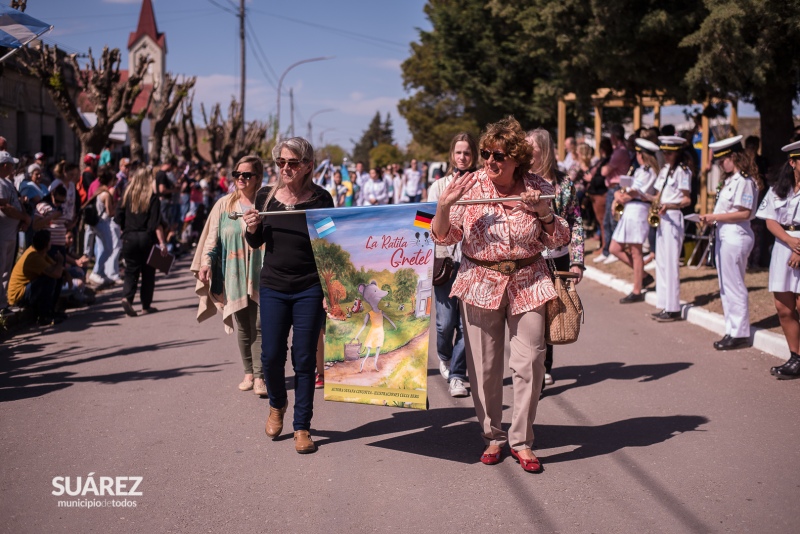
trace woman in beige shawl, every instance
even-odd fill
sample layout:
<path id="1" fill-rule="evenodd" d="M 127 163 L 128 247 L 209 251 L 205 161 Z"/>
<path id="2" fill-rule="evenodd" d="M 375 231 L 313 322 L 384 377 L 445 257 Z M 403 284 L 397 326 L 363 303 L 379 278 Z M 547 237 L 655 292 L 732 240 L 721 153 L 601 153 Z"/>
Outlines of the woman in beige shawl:
<path id="1" fill-rule="evenodd" d="M 238 386 L 241 391 L 253 390 L 256 395 L 267 396 L 267 389 L 264 380 L 261 362 L 261 336 L 259 310 L 259 277 L 263 260 L 263 248 L 253 249 L 246 243 L 244 235 L 247 229 L 242 219 L 232 220 L 227 216 L 230 211 L 244 212 L 253 207 L 257 191 L 260 187 L 263 175 L 263 162 L 256 156 L 244 156 L 237 164 L 232 174 L 235 181 L 235 191 L 221 198 L 212 209 L 198 244 L 191 268 L 197 279 L 196 292 L 200 298 L 197 319 L 199 323 L 217 313 L 221 309 L 226 333 L 233 332 L 233 318 L 238 326 L 238 343 L 244 366 L 244 379 Z"/>

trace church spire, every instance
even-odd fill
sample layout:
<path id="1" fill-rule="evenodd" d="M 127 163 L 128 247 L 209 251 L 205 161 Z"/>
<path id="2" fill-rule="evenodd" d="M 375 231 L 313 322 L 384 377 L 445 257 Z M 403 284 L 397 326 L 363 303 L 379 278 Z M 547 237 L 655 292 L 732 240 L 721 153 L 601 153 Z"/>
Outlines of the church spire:
<path id="1" fill-rule="evenodd" d="M 157 29 L 155 17 L 151 0 L 143 0 L 142 6 L 138 23 L 137 30 L 129 35 L 128 49 L 131 50 L 136 43 L 144 36 L 148 36 L 166 53 L 166 41 L 164 33 L 159 33 Z"/>

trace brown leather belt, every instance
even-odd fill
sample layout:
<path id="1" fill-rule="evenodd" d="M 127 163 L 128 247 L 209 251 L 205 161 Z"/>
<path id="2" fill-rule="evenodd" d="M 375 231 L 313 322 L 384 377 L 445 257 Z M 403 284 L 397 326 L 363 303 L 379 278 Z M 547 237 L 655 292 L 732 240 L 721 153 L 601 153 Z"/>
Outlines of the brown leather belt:
<path id="1" fill-rule="evenodd" d="M 784 230 L 791 231 L 800 231 L 800 225 L 781 225 L 781 226 Z"/>
<path id="2" fill-rule="evenodd" d="M 468 260 L 477 265 L 509 276 L 518 270 L 533 264 L 541 258 L 541 253 L 539 253 L 534 256 L 517 260 L 505 260 L 494 262 L 475 259 L 465 255 Z"/>

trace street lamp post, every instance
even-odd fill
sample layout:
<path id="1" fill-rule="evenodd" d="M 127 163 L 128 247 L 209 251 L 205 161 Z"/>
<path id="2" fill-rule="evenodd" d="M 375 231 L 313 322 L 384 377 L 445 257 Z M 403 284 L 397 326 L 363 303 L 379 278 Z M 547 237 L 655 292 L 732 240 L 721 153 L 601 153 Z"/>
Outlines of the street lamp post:
<path id="1" fill-rule="evenodd" d="M 306 59 L 298 61 L 286 68 L 280 77 L 277 89 L 277 102 L 276 125 L 276 142 L 280 135 L 280 122 L 281 104 L 280 106 L 282 84 L 285 77 L 290 70 L 302 64 L 307 63 L 332 59 L 335 57 L 329 56 L 327 57 L 319 57 Z"/>
<path id="2" fill-rule="evenodd" d="M 307 139 L 312 143 L 312 121 L 314 117 L 322 113 L 335 111 L 336 110 L 331 108 L 327 109 L 320 110 L 314 113 L 309 117 L 307 131 Z"/>

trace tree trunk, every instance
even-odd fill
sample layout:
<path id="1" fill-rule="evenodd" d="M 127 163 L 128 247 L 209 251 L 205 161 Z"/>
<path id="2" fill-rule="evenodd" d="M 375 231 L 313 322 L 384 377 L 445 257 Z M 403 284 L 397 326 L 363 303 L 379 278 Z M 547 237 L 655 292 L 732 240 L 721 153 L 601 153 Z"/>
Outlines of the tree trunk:
<path id="1" fill-rule="evenodd" d="M 753 99 L 760 116 L 760 124 L 762 143 L 762 154 L 766 157 L 769 164 L 770 174 L 774 174 L 786 162 L 786 155 L 780 148 L 790 142 L 793 134 L 794 125 L 793 120 L 793 99 L 797 96 L 791 81 L 787 76 L 777 79 Z"/>
<path id="2" fill-rule="evenodd" d="M 142 142 L 142 121 L 133 120 L 128 123 L 128 132 L 130 139 L 130 146 L 131 160 L 137 160 L 144 163 L 144 148 Z"/>
<path id="3" fill-rule="evenodd" d="M 161 164 L 161 157 L 163 146 L 163 135 L 152 135 L 152 152 L 150 155 L 150 161 L 151 165 L 156 166 Z"/>

